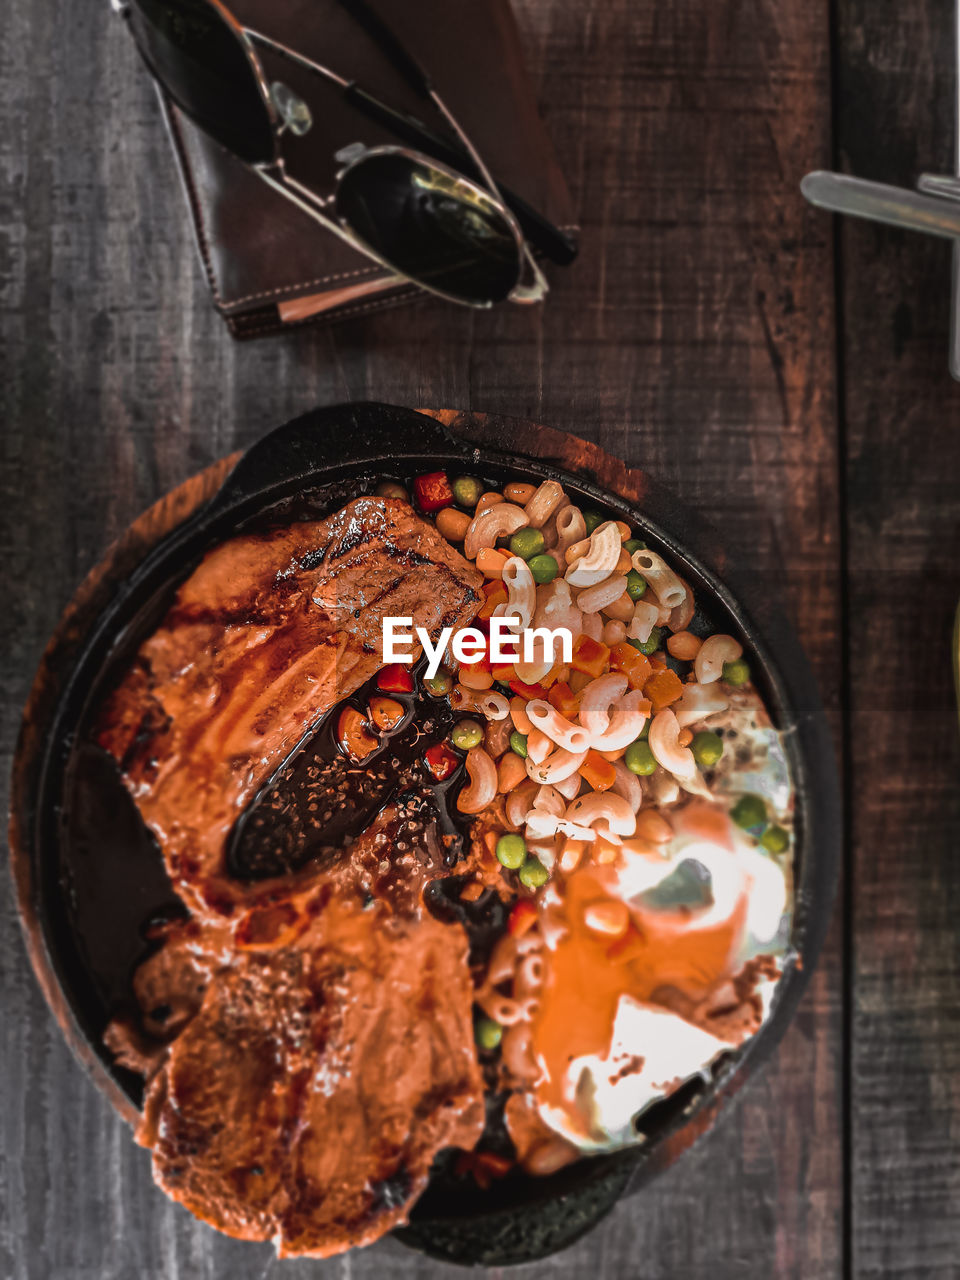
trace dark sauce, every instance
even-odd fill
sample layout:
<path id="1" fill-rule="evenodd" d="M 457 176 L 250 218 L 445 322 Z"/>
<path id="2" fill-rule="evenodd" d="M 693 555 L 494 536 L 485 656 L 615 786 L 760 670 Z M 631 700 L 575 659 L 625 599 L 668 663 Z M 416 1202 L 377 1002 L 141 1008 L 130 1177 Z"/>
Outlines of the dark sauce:
<path id="1" fill-rule="evenodd" d="M 425 763 L 424 754 L 431 746 L 446 741 L 460 715 L 452 710 L 447 699 L 430 696 L 422 684 L 423 660 L 411 672 L 415 688 L 410 694 L 379 690 L 376 675 L 352 696 L 335 706 L 323 719 L 317 729 L 267 782 L 236 823 L 228 840 L 227 867 L 233 878 L 249 882 L 296 872 L 315 859 L 325 863 L 339 855 L 390 803 L 401 802 L 405 809 L 434 819 L 445 850 L 445 863 L 451 867 L 462 857 L 471 821 L 456 811 L 456 796 L 466 779 L 462 761 L 450 777 L 438 783 Z M 380 745 L 359 764 L 344 754 L 337 742 L 338 723 L 344 707 L 353 707 L 367 720 L 370 699 L 377 696 L 388 697 L 404 705 L 405 713 L 397 728 L 384 732 L 369 725 L 371 733 L 380 737 Z"/>
<path id="2" fill-rule="evenodd" d="M 144 824 L 135 803 L 124 785 L 114 758 L 98 746 L 84 742 L 75 749 L 68 772 L 65 791 L 65 817 L 69 821 L 70 857 L 62 869 L 61 884 L 74 925 L 77 947 L 106 1007 L 112 1009 L 131 1003 L 131 978 L 150 948 L 150 937 L 164 920 L 188 914 L 171 883 L 156 840 Z"/>

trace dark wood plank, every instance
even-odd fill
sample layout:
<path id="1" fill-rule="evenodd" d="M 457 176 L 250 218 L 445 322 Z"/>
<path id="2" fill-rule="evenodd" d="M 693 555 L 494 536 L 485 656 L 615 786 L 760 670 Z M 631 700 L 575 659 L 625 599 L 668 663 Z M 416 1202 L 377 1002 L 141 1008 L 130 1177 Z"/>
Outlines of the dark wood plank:
<path id="1" fill-rule="evenodd" d="M 958 1010 L 960 881 L 956 853 L 960 837 L 960 755 L 950 674 L 949 637 L 960 588 L 956 551 L 960 537 L 957 468 L 960 445 L 960 390 L 946 375 L 949 245 L 852 222 L 842 229 L 851 583 L 851 720 L 854 863 L 854 1002 L 852 1081 L 853 1274 L 857 1277 L 955 1277 L 960 1260 L 960 1014 Z M 884 0 L 841 0 L 840 135 L 844 164 L 866 177 L 910 184 L 922 169 L 949 170 L 953 129 L 952 4 L 947 0 L 904 6 Z"/>
<path id="2" fill-rule="evenodd" d="M 801 172 L 828 158 L 828 5 L 782 0 L 653 6 L 526 0 L 517 5 L 541 101 L 579 203 L 585 250 L 544 311 L 470 315 L 434 303 L 237 348 L 207 305 L 151 91 L 106 7 L 11 0 L 5 29 L 19 56 L 9 62 L 0 109 L 4 200 L 3 389 L 5 400 L 3 511 L 5 763 L 33 668 L 71 590 L 128 520 L 170 486 L 306 406 L 351 397 L 484 409 L 567 427 L 657 475 L 748 547 L 759 572 L 780 577 L 831 705 L 838 691 L 838 541 L 831 259 L 828 228 L 795 195 Z M 8 1034 L 2 1044 L 0 1272 L 20 1280 L 266 1276 L 427 1277 L 445 1272 L 390 1244 L 342 1261 L 271 1266 L 269 1252 L 227 1240 L 192 1220 L 151 1188 L 148 1160 L 70 1058 L 29 974 L 5 884 L 0 959 Z M 840 1274 L 841 1227 L 839 954 L 835 940 L 780 1054 L 728 1117 L 692 1154 L 568 1254 L 527 1272 L 532 1276 L 666 1277 L 827 1278 Z"/>

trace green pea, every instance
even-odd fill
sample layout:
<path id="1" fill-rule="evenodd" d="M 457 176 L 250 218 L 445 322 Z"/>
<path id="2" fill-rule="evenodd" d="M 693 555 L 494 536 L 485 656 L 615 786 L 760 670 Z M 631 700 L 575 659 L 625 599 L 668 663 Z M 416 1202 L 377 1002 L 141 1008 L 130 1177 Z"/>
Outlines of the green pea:
<path id="1" fill-rule="evenodd" d="M 535 857 L 529 857 L 521 867 L 518 874 L 521 882 L 527 888 L 536 889 L 546 883 L 549 878 L 549 873 L 546 867 Z"/>
<path id="2" fill-rule="evenodd" d="M 655 627 L 651 631 L 650 635 L 646 641 L 642 642 L 634 639 L 629 639 L 628 642 L 640 652 L 648 656 L 658 651 L 660 647 L 663 628 Z"/>
<path id="3" fill-rule="evenodd" d="M 501 865 L 510 870 L 517 870 L 523 866 L 527 855 L 525 840 L 518 834 L 505 834 L 499 838 L 496 847 L 496 856 Z"/>
<path id="4" fill-rule="evenodd" d="M 764 799 L 756 794 L 748 793 L 742 796 L 733 807 L 731 811 L 731 818 L 738 826 L 755 834 L 760 835 L 767 822 L 767 808 Z"/>
<path id="5" fill-rule="evenodd" d="M 455 501 L 461 506 L 471 510 L 475 508 L 484 490 L 480 481 L 472 477 L 466 476 L 459 476 L 452 481 L 451 487 Z"/>
<path id="6" fill-rule="evenodd" d="M 723 741 L 717 733 L 710 731 L 703 731 L 698 733 L 692 738 L 691 749 L 697 764 L 703 768 L 709 768 L 717 764 L 723 754 L 724 746 Z"/>
<path id="7" fill-rule="evenodd" d="M 426 678 L 423 683 L 427 691 L 432 695 L 437 697 L 446 695 L 451 691 L 453 683 L 450 673 L 441 668 L 437 672 L 434 676 Z"/>
<path id="8" fill-rule="evenodd" d="M 628 573 L 626 579 L 626 590 L 628 595 L 631 600 L 636 601 L 640 599 L 645 593 L 647 586 L 646 580 L 635 569 L 631 569 Z"/>
<path id="9" fill-rule="evenodd" d="M 770 825 L 766 829 L 760 839 L 760 845 L 770 853 L 778 854 L 784 852 L 789 848 L 790 840 L 789 831 L 778 825 Z"/>
<path id="10" fill-rule="evenodd" d="M 537 529 L 528 528 L 519 530 L 509 538 L 509 549 L 512 554 L 518 556 L 527 561 L 541 554 L 544 549 L 544 538 L 542 533 Z"/>
<path id="11" fill-rule="evenodd" d="M 549 554 L 536 554 L 528 562 L 535 584 L 548 584 L 555 579 L 559 571 L 559 567 L 555 558 Z"/>
<path id="12" fill-rule="evenodd" d="M 646 543 L 640 539 L 632 538 L 623 543 L 624 547 L 631 556 L 637 551 L 646 549 Z"/>
<path id="13" fill-rule="evenodd" d="M 492 1051 L 498 1048 L 501 1042 L 503 1032 L 500 1024 L 486 1016 L 481 1016 L 476 1019 L 474 1026 L 475 1040 L 480 1048 L 487 1051 Z"/>
<path id="14" fill-rule="evenodd" d="M 527 740 L 526 736 L 515 729 L 510 735 L 509 741 L 511 750 L 521 758 L 526 759 L 528 755 Z"/>
<path id="15" fill-rule="evenodd" d="M 601 524 L 606 520 L 603 514 L 595 510 L 589 509 L 582 512 L 586 530 L 586 534 L 589 535 Z"/>
<path id="16" fill-rule="evenodd" d="M 723 680 L 735 687 L 740 687 L 747 684 L 751 677 L 749 665 L 742 658 L 723 664 L 722 673 Z"/>
<path id="17" fill-rule="evenodd" d="M 648 717 L 641 730 L 639 736 L 638 741 L 646 741 L 649 736 L 651 722 L 651 718 Z"/>
<path id="18" fill-rule="evenodd" d="M 624 757 L 624 763 L 629 770 L 640 776 L 649 776 L 655 772 L 657 764 L 647 741 L 639 739 L 627 747 Z"/>
<path id="19" fill-rule="evenodd" d="M 397 482 L 393 481 L 384 481 L 376 487 L 375 493 L 380 496 L 398 499 L 409 503 L 409 496 L 407 490 Z"/>
<path id="20" fill-rule="evenodd" d="M 477 721 L 470 719 L 465 719 L 458 722 L 453 728 L 450 736 L 452 744 L 460 750 L 469 750 L 479 746 L 483 739 L 483 730 Z"/>

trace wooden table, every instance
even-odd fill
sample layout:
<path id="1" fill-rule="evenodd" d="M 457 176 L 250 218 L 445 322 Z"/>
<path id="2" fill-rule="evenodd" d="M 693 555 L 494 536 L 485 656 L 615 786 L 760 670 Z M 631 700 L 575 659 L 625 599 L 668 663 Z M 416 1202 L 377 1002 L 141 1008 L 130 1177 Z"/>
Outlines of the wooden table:
<path id="1" fill-rule="evenodd" d="M 12 0 L 5 10 L 0 142 L 2 383 L 3 773 L 7 773 L 18 713 L 44 643 L 79 579 L 138 511 L 186 476 L 310 405 L 350 398 L 485 409 L 565 427 L 648 469 L 753 550 L 758 571 L 783 571 L 787 597 L 829 705 L 849 801 L 844 885 L 826 955 L 778 1056 L 702 1145 L 573 1250 L 526 1272 L 527 1276 L 708 1280 L 955 1277 L 960 1273 L 960 764 L 948 658 L 950 619 L 960 588 L 960 390 L 946 376 L 949 246 L 861 224 L 836 228 L 797 196 L 802 173 L 837 162 L 866 176 L 908 183 L 919 169 L 948 169 L 952 152 L 950 0 L 761 0 L 663 3 L 517 0 L 539 98 L 574 191 L 584 235 L 580 263 L 559 277 L 547 309 L 479 315 L 432 303 L 248 345 L 233 345 L 207 303 L 152 92 L 106 5 Z M 0 941 L 4 1035 L 0 1039 L 0 1274 L 13 1280 L 188 1280 L 329 1277 L 405 1280 L 448 1272 L 392 1244 L 330 1263 L 273 1264 L 270 1249 L 233 1243 L 202 1226 L 152 1188 L 148 1159 L 69 1055 L 27 965 L 6 880 Z"/>

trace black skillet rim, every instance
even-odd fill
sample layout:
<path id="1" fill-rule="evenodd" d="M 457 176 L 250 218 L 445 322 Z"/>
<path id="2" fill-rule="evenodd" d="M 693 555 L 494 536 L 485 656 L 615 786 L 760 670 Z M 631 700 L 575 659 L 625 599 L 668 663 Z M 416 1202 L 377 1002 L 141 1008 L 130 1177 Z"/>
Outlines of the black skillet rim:
<path id="1" fill-rule="evenodd" d="M 50 916 L 43 897 L 50 889 L 51 822 L 69 751 L 69 725 L 79 723 L 87 691 L 114 644 L 136 617 L 138 604 L 186 573 L 196 557 L 243 521 L 289 495 L 353 474 L 436 469 L 456 461 L 543 478 L 555 477 L 609 509 L 619 510 L 685 567 L 683 574 L 734 620 L 760 670 L 777 720 L 795 727 L 787 742 L 796 784 L 799 828 L 793 944 L 799 957 L 781 983 L 771 1017 L 746 1048 L 733 1056 L 687 1110 L 673 1116 L 648 1145 L 578 1163 L 573 1170 L 543 1181 L 521 1206 L 430 1218 L 415 1210 L 409 1226 L 394 1233 L 405 1243 L 445 1261 L 491 1265 L 533 1261 L 567 1245 L 597 1222 L 621 1195 L 634 1190 L 667 1165 L 701 1133 L 778 1043 L 791 1019 L 824 938 L 839 865 L 839 800 L 830 739 L 824 724 L 815 682 L 793 632 L 768 590 L 761 597 L 734 565 L 724 564 L 722 582 L 710 568 L 704 547 L 725 558 L 718 533 L 644 475 L 642 505 L 550 460 L 520 453 L 511 442 L 525 424 L 497 418 L 497 447 L 474 446 L 420 413 L 392 406 L 359 402 L 316 410 L 278 428 L 246 451 L 214 497 L 163 538 L 151 551 L 99 616 L 75 656 L 44 739 L 26 831 L 34 901 L 20 904 L 23 920 L 35 915 L 42 929 L 43 955 L 30 951 L 45 991 L 50 981 L 64 999 L 63 1029 L 75 1053 L 128 1120 L 132 1105 L 79 1019 L 49 932 Z M 549 1220 L 530 1221 L 533 1206 Z"/>

